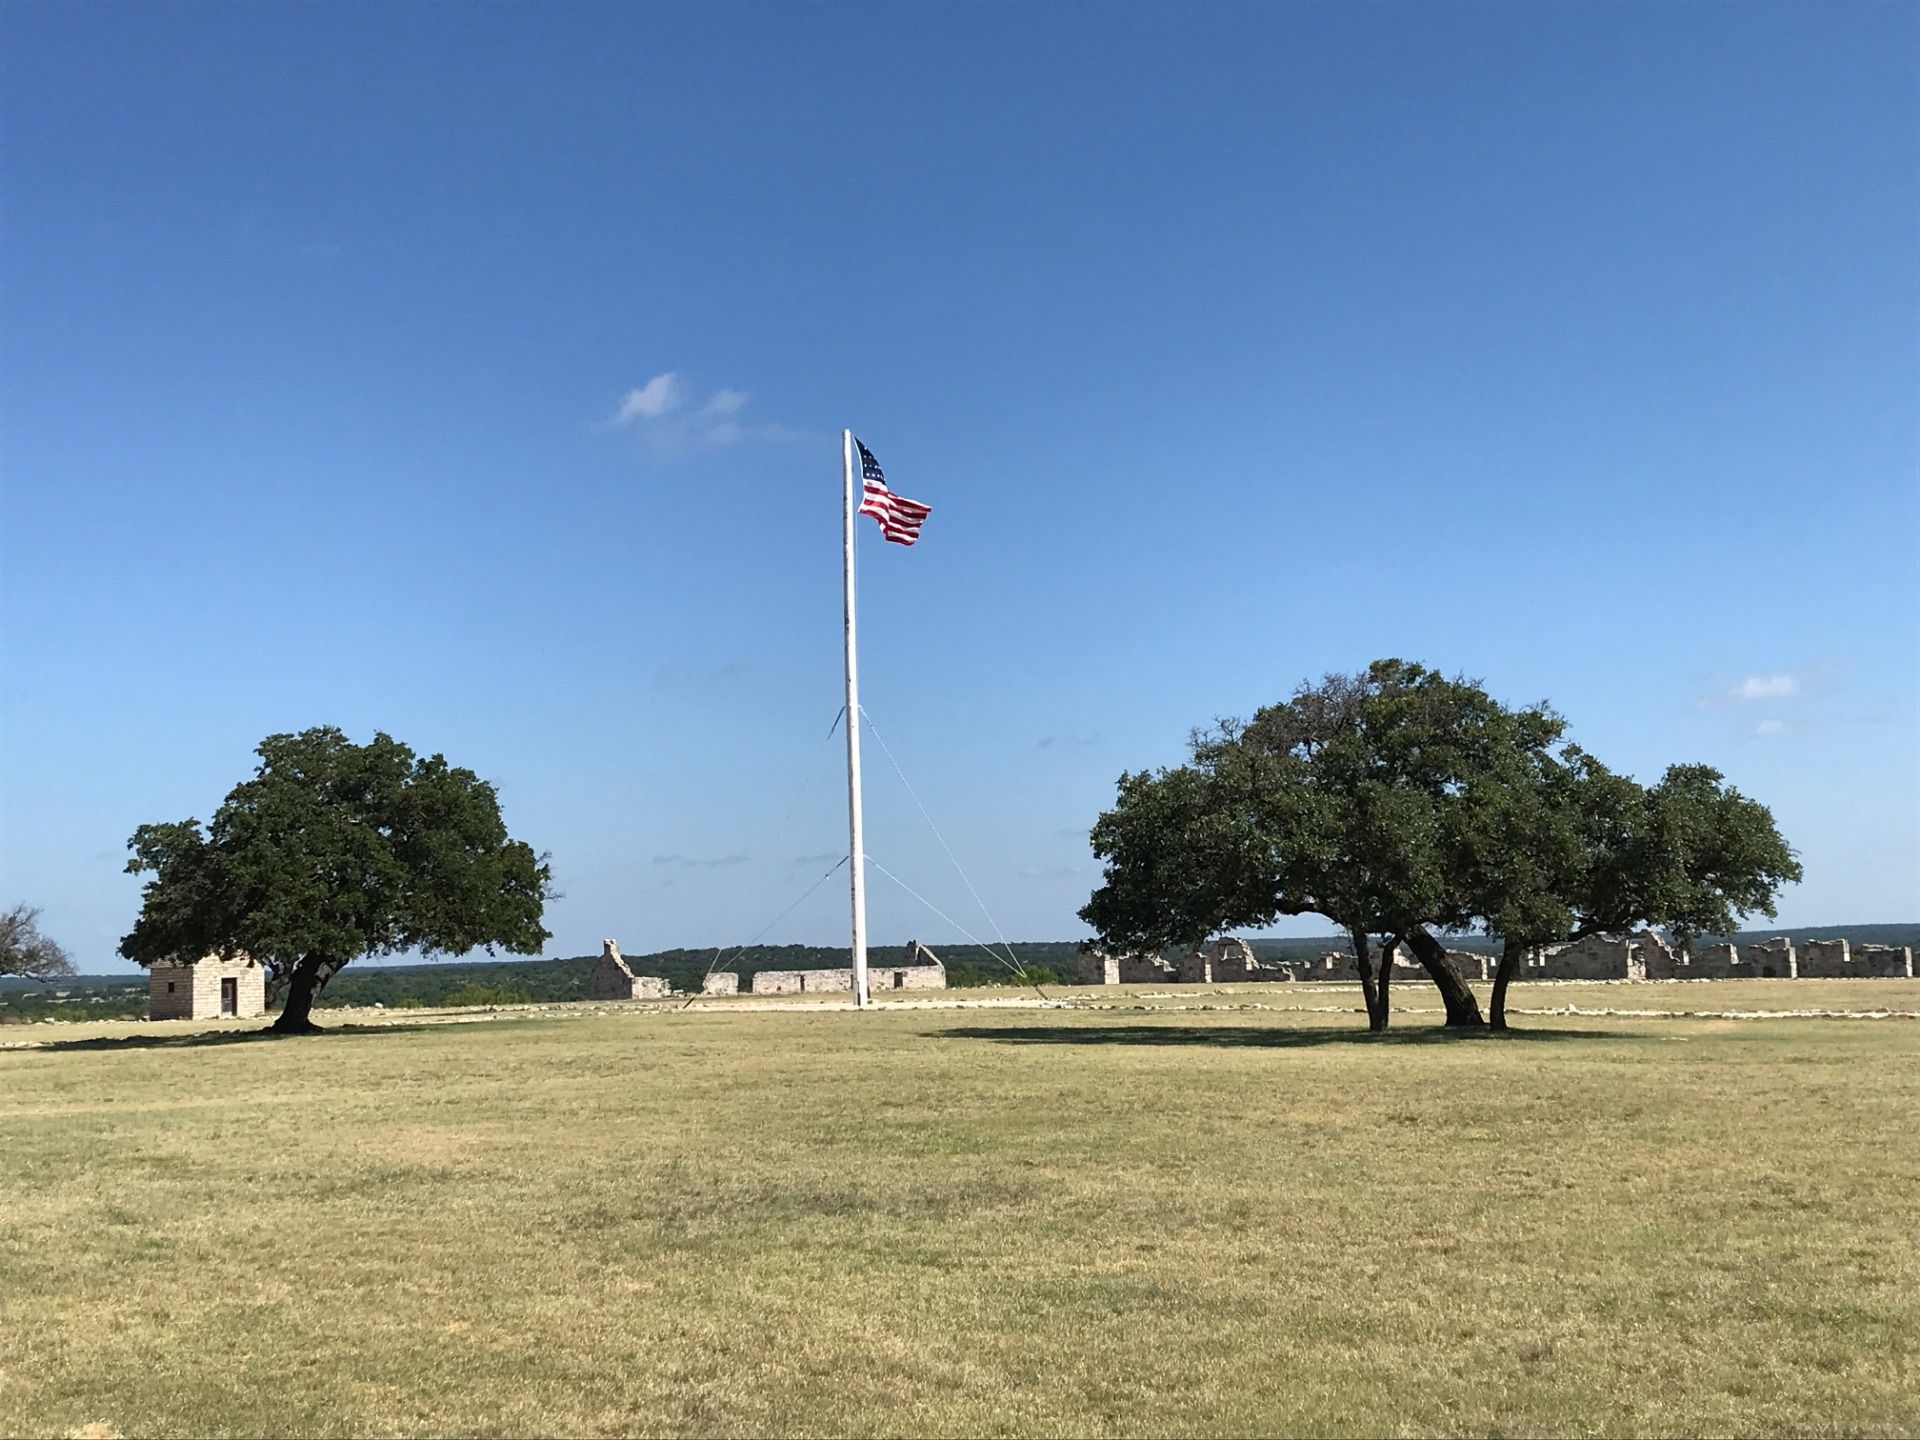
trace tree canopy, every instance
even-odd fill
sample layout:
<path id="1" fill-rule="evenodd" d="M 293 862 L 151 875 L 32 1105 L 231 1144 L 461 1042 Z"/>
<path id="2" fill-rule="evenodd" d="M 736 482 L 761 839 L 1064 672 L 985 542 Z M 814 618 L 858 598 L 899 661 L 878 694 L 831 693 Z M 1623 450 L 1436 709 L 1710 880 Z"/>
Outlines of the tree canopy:
<path id="1" fill-rule="evenodd" d="M 231 791 L 204 831 L 197 819 L 140 826 L 129 841 L 129 873 L 151 873 L 137 922 L 119 950 L 138 964 L 191 963 L 209 954 L 246 955 L 267 966 L 271 986 L 286 997 L 276 1029 L 309 1030 L 312 999 L 339 968 L 362 956 L 418 951 L 429 956 L 498 948 L 532 955 L 548 936 L 540 921 L 552 887 L 548 860 L 507 833 L 493 786 L 436 754 L 423 758 L 382 732 L 361 746 L 334 727 L 320 727 L 263 739 L 256 773 Z"/>
<path id="2" fill-rule="evenodd" d="M 40 908 L 20 904 L 0 914 L 0 976 L 17 976 L 43 980 L 72 975 L 75 969 L 63 947 L 39 930 Z"/>
<path id="3" fill-rule="evenodd" d="M 1106 872 L 1081 915 L 1108 945 L 1136 949 L 1195 944 L 1222 930 L 1263 927 L 1281 916 L 1318 913 L 1351 937 L 1373 1028 L 1387 1026 L 1391 947 L 1403 941 L 1441 991 L 1449 1025 L 1483 1024 L 1478 1002 L 1447 961 L 1441 935 L 1479 929 L 1506 941 L 1494 999 L 1495 1024 L 1503 1024 L 1505 987 L 1526 948 L 1602 931 L 1656 923 L 1687 936 L 1733 928 L 1737 915 L 1771 911 L 1777 888 L 1801 873 L 1766 809 L 1729 788 L 1708 766 L 1676 766 L 1651 789 L 1614 773 L 1565 738 L 1565 721 L 1544 704 L 1509 708 L 1473 682 L 1401 660 L 1381 660 L 1358 675 L 1331 675 L 1243 722 L 1225 721 L 1194 736 L 1188 765 L 1121 776 L 1117 804 L 1096 821 L 1090 841 Z M 1370 937 L 1386 942 L 1377 968 Z"/>

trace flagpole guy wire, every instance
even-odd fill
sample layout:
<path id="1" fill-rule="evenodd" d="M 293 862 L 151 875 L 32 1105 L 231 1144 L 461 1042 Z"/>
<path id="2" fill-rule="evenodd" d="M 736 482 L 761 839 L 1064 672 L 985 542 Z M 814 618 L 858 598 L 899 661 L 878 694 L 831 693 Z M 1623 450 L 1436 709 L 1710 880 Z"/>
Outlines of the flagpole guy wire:
<path id="1" fill-rule="evenodd" d="M 837 712 L 820 745 L 816 747 L 800 785 L 774 834 L 769 848 L 777 849 L 793 817 L 806 794 L 819 767 L 822 752 L 835 733 L 846 713 L 844 704 Z M 749 949 L 847 862 L 848 857 L 843 856 L 833 867 L 749 942 L 730 951 L 725 946 L 717 947 L 702 980 L 702 994 L 706 980 L 715 972 L 723 951 L 729 959 Z M 688 1006 L 700 995 L 689 997 Z"/>
<path id="2" fill-rule="evenodd" d="M 727 953 L 729 960 L 749 950 L 847 864 L 850 857 L 844 856 L 810 885 L 803 893 L 770 921 L 751 940 Z M 681 1009 L 686 1009 L 704 994 L 704 976 L 702 994 L 690 995 Z M 714 960 L 709 965 L 707 976 L 711 976 L 718 961 L 720 953 L 717 949 Z"/>
<path id="3" fill-rule="evenodd" d="M 965 938 L 1009 970 L 1016 979 L 1021 979 L 1023 972 L 994 951 L 993 947 L 981 940 L 869 854 L 866 858 L 868 863 L 934 914 L 951 926 Z M 1027 983 L 1045 1000 L 1050 1000 L 1039 983 L 1027 979 Z"/>
<path id="4" fill-rule="evenodd" d="M 1020 973 L 1017 957 L 993 916 L 909 780 L 863 705 L 860 716 L 880 746 L 884 754 L 936 838 L 975 902 L 1013 963 L 1015 974 Z"/>

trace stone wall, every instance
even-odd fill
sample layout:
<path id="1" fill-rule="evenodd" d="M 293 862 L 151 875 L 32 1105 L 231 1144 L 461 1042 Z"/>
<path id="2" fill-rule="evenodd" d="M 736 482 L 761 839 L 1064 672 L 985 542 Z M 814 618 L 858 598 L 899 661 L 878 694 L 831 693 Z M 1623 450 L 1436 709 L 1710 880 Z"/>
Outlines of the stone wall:
<path id="1" fill-rule="evenodd" d="M 1655 931 L 1646 931 L 1631 937 L 1638 947 L 1637 965 L 1639 973 L 1631 974 L 1629 978 L 1656 980 L 1687 978 L 1690 967 L 1684 963 L 1684 958 Z"/>
<path id="2" fill-rule="evenodd" d="M 1863 945 L 1854 953 L 1854 973 L 1862 976 L 1888 978 L 1898 977 L 1915 978 L 1915 962 L 1911 947 L 1880 945 Z"/>
<path id="3" fill-rule="evenodd" d="M 1350 950 L 1323 951 L 1312 964 L 1309 972 L 1302 977 L 1320 981 L 1359 981 L 1358 963 Z"/>
<path id="4" fill-rule="evenodd" d="M 1182 958 L 1175 970 L 1173 978 L 1177 984 L 1213 984 L 1212 957 L 1206 951 L 1197 951 Z"/>
<path id="5" fill-rule="evenodd" d="M 1119 984 L 1134 984 L 1173 983 L 1176 979 L 1174 967 L 1157 955 L 1128 954 L 1118 958 Z"/>
<path id="6" fill-rule="evenodd" d="M 736 996 L 739 992 L 739 977 L 737 972 L 712 972 L 703 978 L 701 994 L 709 996 Z"/>
<path id="7" fill-rule="evenodd" d="M 1791 940 L 1785 937 L 1777 937 L 1770 941 L 1748 946 L 1741 957 L 1748 974 L 1761 977 L 1794 978 L 1798 975 L 1796 950 Z"/>
<path id="8" fill-rule="evenodd" d="M 1550 946 L 1536 953 L 1524 968 L 1521 979 L 1595 980 L 1636 978 L 1630 974 L 1636 959 L 1634 942 L 1630 939 L 1595 935 L 1562 945 Z"/>
<path id="9" fill-rule="evenodd" d="M 666 998 L 671 992 L 671 987 L 665 978 L 657 976 L 635 976 L 628 965 L 614 939 L 604 939 L 602 954 L 588 978 L 587 993 L 589 999 L 601 1001 L 651 999 Z"/>
<path id="10" fill-rule="evenodd" d="M 1075 983 L 1083 985 L 1110 985 L 1119 983 L 1119 961 L 1096 946 L 1082 946 L 1076 965 Z"/>
<path id="11" fill-rule="evenodd" d="M 945 966 L 937 964 L 926 964 L 873 968 L 869 969 L 869 993 L 891 990 L 922 990 L 947 988 Z"/>
<path id="12" fill-rule="evenodd" d="M 1780 937 L 1740 950 L 1729 943 L 1703 945 L 1689 955 L 1679 952 L 1657 931 L 1643 931 L 1621 936 L 1591 936 L 1529 953 L 1515 980 L 1646 980 L 1790 977 L 1914 977 L 1912 948 L 1877 945 L 1854 946 L 1845 940 L 1810 940 L 1797 950 L 1790 938 Z M 1184 957 L 1177 967 L 1155 955 L 1110 956 L 1092 945 L 1083 948 L 1077 976 L 1080 984 L 1221 984 L 1279 980 L 1357 982 L 1357 964 L 1348 949 L 1324 951 L 1316 960 L 1257 961 L 1246 940 L 1230 936 Z M 1450 948 L 1445 953 L 1451 965 L 1464 980 L 1490 981 L 1498 956 Z M 1427 984 L 1426 973 L 1403 944 L 1390 956 L 1394 984 Z"/>
<path id="13" fill-rule="evenodd" d="M 1287 962 L 1264 964 L 1257 959 L 1247 941 L 1239 937 L 1224 937 L 1202 952 L 1210 956 L 1214 981 L 1221 983 L 1246 983 L 1287 982 L 1295 979 L 1295 967 Z"/>
<path id="14" fill-rule="evenodd" d="M 908 963 L 902 965 L 868 964 L 868 987 L 870 995 L 891 991 L 946 989 L 946 971 L 931 950 L 916 941 L 909 941 L 905 951 Z M 751 994 L 851 993 L 854 988 L 852 967 L 847 968 L 756 972 L 751 981 Z"/>
<path id="15" fill-rule="evenodd" d="M 1853 949 L 1845 939 L 1840 940 L 1808 940 L 1798 954 L 1797 969 L 1800 977 L 1843 978 L 1912 978 L 1913 962 L 1911 948 L 1880 945 L 1863 945 Z"/>
<path id="16" fill-rule="evenodd" d="M 219 1018 L 222 1014 L 222 981 L 233 980 L 236 1004 L 234 1018 L 254 1018 L 266 1013 L 265 967 L 245 958 L 225 961 L 211 955 L 194 964 L 182 966 L 154 965 L 149 972 L 149 1016 L 153 1020 Z"/>
<path id="17" fill-rule="evenodd" d="M 1848 967 L 1851 958 L 1849 942 L 1844 938 L 1829 940 L 1808 940 L 1798 952 L 1796 969 L 1799 976 L 1827 978 L 1852 974 Z"/>

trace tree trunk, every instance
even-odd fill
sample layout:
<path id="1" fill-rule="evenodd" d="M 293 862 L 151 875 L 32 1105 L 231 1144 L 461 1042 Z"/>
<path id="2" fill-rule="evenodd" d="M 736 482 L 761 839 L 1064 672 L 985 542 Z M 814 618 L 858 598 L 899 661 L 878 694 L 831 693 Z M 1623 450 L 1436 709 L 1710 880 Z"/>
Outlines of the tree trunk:
<path id="1" fill-rule="evenodd" d="M 1406 937 L 1407 943 L 1440 992 L 1445 1006 L 1447 1027 L 1484 1027 L 1485 1023 L 1477 999 L 1446 958 L 1444 945 L 1422 926 L 1414 926 Z"/>
<path id="2" fill-rule="evenodd" d="M 1496 968 L 1491 996 L 1489 1023 L 1493 1030 L 1506 1031 L 1505 1003 L 1508 986 L 1520 967 L 1527 947 L 1521 942 L 1513 939 L 1506 939 Z"/>
<path id="3" fill-rule="evenodd" d="M 1384 973 L 1376 980 L 1370 950 L 1370 942 L 1364 929 L 1350 929 L 1350 935 L 1363 990 L 1370 1032 L 1384 1032 L 1388 1027 L 1389 1019 L 1387 987 L 1390 976 Z"/>
<path id="4" fill-rule="evenodd" d="M 285 1001 L 279 1016 L 270 1028 L 273 1032 L 281 1034 L 317 1034 L 320 1028 L 309 1018 L 313 1000 L 336 967 L 329 967 L 314 957 L 305 957 L 296 964 L 291 974 Z"/>

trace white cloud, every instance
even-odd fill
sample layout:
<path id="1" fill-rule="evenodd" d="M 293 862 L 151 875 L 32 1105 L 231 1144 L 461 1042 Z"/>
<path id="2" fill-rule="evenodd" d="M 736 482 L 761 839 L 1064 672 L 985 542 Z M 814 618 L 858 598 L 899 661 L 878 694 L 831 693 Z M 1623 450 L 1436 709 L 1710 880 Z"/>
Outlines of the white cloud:
<path id="1" fill-rule="evenodd" d="M 1753 732 L 1756 737 L 1775 737 L 1786 733 L 1788 727 L 1783 721 L 1776 719 L 1767 719 L 1758 723 Z"/>
<path id="2" fill-rule="evenodd" d="M 1796 676 L 1784 673 L 1752 675 L 1741 681 L 1732 692 L 1732 698 L 1743 701 L 1759 701 L 1791 698 L 1799 693 L 1800 685 Z"/>
<path id="3" fill-rule="evenodd" d="M 681 386 L 676 372 L 666 372 L 652 378 L 642 386 L 629 391 L 607 424 L 610 428 L 627 426 L 640 419 L 653 420 L 665 415 L 682 403 Z"/>
<path id="4" fill-rule="evenodd" d="M 740 418 L 750 396 L 744 391 L 729 387 L 716 388 L 699 404 L 691 404 L 687 385 L 677 372 L 664 372 L 627 393 L 611 417 L 600 426 L 601 430 L 628 429 L 642 436 L 645 454 L 654 461 L 671 461 L 746 444 L 780 445 L 815 441 L 817 436 L 770 422 L 751 422 Z"/>

